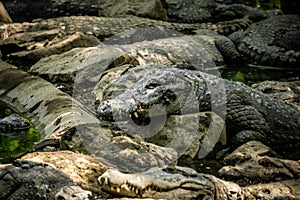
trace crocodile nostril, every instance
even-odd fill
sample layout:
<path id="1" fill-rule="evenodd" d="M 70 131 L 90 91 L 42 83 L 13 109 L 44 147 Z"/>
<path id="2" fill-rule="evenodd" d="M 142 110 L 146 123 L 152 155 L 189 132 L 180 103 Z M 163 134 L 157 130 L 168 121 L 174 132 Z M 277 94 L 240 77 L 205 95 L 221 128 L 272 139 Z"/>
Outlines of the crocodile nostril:
<path id="1" fill-rule="evenodd" d="M 96 113 L 97 111 L 98 116 L 102 117 L 109 116 L 112 114 L 112 108 L 109 102 L 110 101 L 104 101 L 103 103 L 102 101 L 98 107 Z"/>

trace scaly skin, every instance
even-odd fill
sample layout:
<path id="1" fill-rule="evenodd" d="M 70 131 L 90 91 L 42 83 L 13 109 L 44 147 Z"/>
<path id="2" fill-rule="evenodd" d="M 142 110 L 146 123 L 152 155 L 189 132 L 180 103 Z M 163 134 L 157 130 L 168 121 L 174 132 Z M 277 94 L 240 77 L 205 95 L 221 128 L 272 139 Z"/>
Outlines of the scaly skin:
<path id="1" fill-rule="evenodd" d="M 237 198 L 242 196 L 241 189 L 239 186 L 233 183 L 228 184 L 210 175 L 201 174 L 190 168 L 174 166 L 176 167 L 153 168 L 145 172 L 134 174 L 124 174 L 115 169 L 110 169 L 98 178 L 100 185 L 103 190 L 116 195 L 123 196 L 162 199 L 215 199 L 234 199 L 231 194 L 236 194 Z M 225 187 L 229 185 L 233 187 Z"/>
<path id="2" fill-rule="evenodd" d="M 260 22 L 251 25 L 246 31 L 242 32 L 236 32 L 229 36 L 237 45 L 237 49 L 240 53 L 246 62 L 258 65 L 272 66 L 277 67 L 289 67 L 298 68 L 300 64 L 300 20 L 300 16 L 294 15 L 285 15 L 279 16 L 272 17 Z"/>
<path id="3" fill-rule="evenodd" d="M 299 199 L 300 196 L 299 187 L 300 180 L 292 180 L 253 185 L 242 187 L 234 183 L 222 180 L 211 175 L 198 173 L 192 169 L 186 167 L 182 167 L 174 166 L 176 167 L 153 168 L 145 172 L 134 174 L 125 174 L 115 169 L 111 169 L 107 171 L 98 178 L 101 189 L 116 196 L 121 196 L 158 199 L 184 199 L 227 200 L 262 199 Z"/>
<path id="4" fill-rule="evenodd" d="M 257 140 L 278 151 L 287 157 L 294 159 L 299 159 L 300 137 L 300 111 L 293 108 L 245 85 L 241 83 L 228 81 L 214 76 L 197 71 L 184 70 L 172 68 L 168 69 L 157 68 L 149 68 L 139 73 L 137 68 L 131 70 L 136 72 L 135 76 L 129 80 L 134 82 L 131 87 L 121 94 L 110 100 L 102 101 L 97 110 L 98 115 L 103 118 L 116 121 L 133 119 L 137 124 L 142 124 L 151 118 L 151 109 L 154 110 L 155 115 L 193 113 L 201 111 L 208 111 L 212 110 L 221 116 L 224 114 L 226 105 L 226 119 L 227 137 L 232 144 L 239 145 L 253 140 Z M 153 105 L 162 105 L 164 109 L 154 109 Z M 124 85 L 121 81 L 120 85 L 124 90 Z M 225 89 L 225 91 L 221 90 L 223 85 Z M 123 80 L 126 81 L 126 75 Z M 114 84 L 118 87 L 117 83 Z"/>
<path id="5" fill-rule="evenodd" d="M 54 199 L 55 194 L 58 193 L 61 188 L 65 186 L 73 186 L 76 184 L 63 173 L 55 168 L 47 164 L 31 162 L 32 161 L 17 160 L 12 163 L 1 168 L 0 169 L 0 199 L 13 200 L 36 199 L 34 200 L 50 199 Z"/>
<path id="6" fill-rule="evenodd" d="M 215 8 L 216 7 L 215 2 L 214 0 L 162 0 L 162 2 L 167 11 L 169 21 L 181 22 L 190 23 L 204 22 L 211 21 L 212 19 L 212 12 Z"/>
<path id="7" fill-rule="evenodd" d="M 123 32 L 123 31 L 135 28 L 160 27 L 177 31 L 185 33 L 191 33 L 195 30 L 202 29 L 208 29 L 216 31 L 220 33 L 226 34 L 230 34 L 234 31 L 247 29 L 246 28 L 252 23 L 250 19 L 245 18 L 228 21 L 220 22 L 215 24 L 209 23 L 184 24 L 178 23 L 171 23 L 163 21 L 154 20 L 143 18 L 136 17 L 132 16 L 131 17 L 115 18 L 96 17 L 90 16 L 73 16 L 69 17 L 65 17 L 55 18 L 44 20 L 38 22 L 26 23 L 22 24 L 16 23 L 8 25 L 4 25 L 0 26 L 0 39 L 4 39 L 6 37 L 14 34 L 20 32 L 31 32 L 36 31 L 58 29 L 62 32 L 70 33 L 79 32 L 87 33 L 89 32 L 94 35 L 101 39 Z"/>

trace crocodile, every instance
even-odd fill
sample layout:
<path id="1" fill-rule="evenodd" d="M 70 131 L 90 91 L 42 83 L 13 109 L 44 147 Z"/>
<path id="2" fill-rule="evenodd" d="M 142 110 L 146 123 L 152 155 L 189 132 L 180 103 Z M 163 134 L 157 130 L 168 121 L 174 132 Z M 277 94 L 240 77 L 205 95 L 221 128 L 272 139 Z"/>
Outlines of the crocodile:
<path id="1" fill-rule="evenodd" d="M 281 14 L 283 13 L 279 10 L 274 9 L 270 10 L 263 10 L 242 4 L 241 2 L 233 4 L 227 5 L 219 3 L 214 0 L 162 0 L 162 3 L 166 10 L 167 11 L 168 21 L 186 23 L 212 22 L 216 22 L 226 20 L 230 20 L 247 16 L 254 21 L 259 21 L 275 15 Z"/>
<path id="2" fill-rule="evenodd" d="M 283 15 L 281 16 L 275 16 L 251 25 L 248 29 L 243 32 L 242 31 L 238 31 L 230 35 L 229 37 L 236 45 L 238 50 L 246 62 L 251 64 L 268 66 L 277 67 L 294 68 L 298 68 L 300 64 L 300 15 Z"/>
<path id="3" fill-rule="evenodd" d="M 116 169 L 110 169 L 101 175 L 98 179 L 101 189 L 110 193 L 120 196 L 162 199 L 233 199 L 242 197 L 242 189 L 236 184 L 223 181 L 211 175 L 198 173 L 194 170 L 186 167 L 172 166 L 166 166 L 168 167 L 160 168 L 156 167 L 144 172 L 136 174 L 126 174 L 121 172 Z"/>
<path id="4" fill-rule="evenodd" d="M 0 199 L 28 200 L 31 199 L 41 200 L 44 199 L 54 199 L 55 194 L 58 193 L 61 188 L 65 186 L 75 186 L 76 184 L 68 177 L 65 174 L 49 164 L 39 163 L 23 160 L 17 160 L 12 163 L 0 168 Z"/>
<path id="5" fill-rule="evenodd" d="M 201 29 L 209 29 L 227 35 L 237 30 L 244 30 L 253 22 L 246 18 L 220 22 L 214 24 L 210 23 L 185 24 L 177 23 L 171 23 L 163 21 L 154 20 L 132 16 L 120 18 L 112 18 L 88 16 L 72 16 L 70 17 L 61 17 L 35 21 L 31 23 L 17 23 L 0 25 L 0 49 L 2 53 L 2 59 L 5 61 L 21 67 L 27 69 L 42 58 L 55 54 L 60 54 L 77 47 L 85 47 L 96 46 L 102 41 L 106 40 L 112 36 L 127 31 L 134 31 L 135 29 L 152 27 L 171 30 L 186 34 L 195 34 L 195 31 Z"/>
<path id="6" fill-rule="evenodd" d="M 13 2 L 9 0 L 2 0 L 3 3 L 11 17 L 14 21 L 19 22 L 30 21 L 41 18 L 43 19 L 48 18 L 54 18 L 64 16 L 86 16 L 84 15 L 93 16 L 106 16 L 123 17 L 127 14 L 130 15 L 143 16 L 149 18 L 157 19 L 156 15 L 143 15 L 139 12 L 135 12 L 137 1 L 130 1 L 120 2 L 116 1 L 114 2 L 94 0 L 84 0 L 86 1 L 78 0 L 51 0 L 53 1 L 43 0 L 21 1 Z M 212 21 L 216 22 L 215 18 L 217 13 L 215 11 L 217 7 L 215 0 L 157 0 L 157 5 L 156 9 L 160 9 L 161 15 L 166 16 L 158 18 L 165 21 L 185 23 L 195 23 Z M 245 8 L 242 17 L 246 15 L 265 16 L 266 11 L 261 10 L 240 4 Z M 128 12 L 124 13 L 114 13 L 115 11 L 111 10 L 111 7 L 115 6 L 115 4 L 120 4 L 119 6 L 125 7 L 128 6 Z M 110 12 L 109 15 L 104 15 L 102 10 L 106 8 L 105 12 Z M 241 13 L 241 9 L 234 9 L 237 12 Z M 145 6 L 150 3 L 145 1 Z M 114 4 L 113 6 L 109 6 L 109 4 Z M 220 15 L 219 19 L 221 19 L 222 15 Z M 232 11 L 231 7 L 229 10 Z M 104 4 L 108 3 L 108 5 Z"/>
<path id="7" fill-rule="evenodd" d="M 252 185 L 241 187 L 235 183 L 222 180 L 212 175 L 208 174 L 199 173 L 190 168 L 175 166 L 168 166 L 161 168 L 153 168 L 145 172 L 133 174 L 126 174 L 121 172 L 116 169 L 110 169 L 101 175 L 98 179 L 101 190 L 111 194 L 114 197 L 133 197 L 140 198 L 163 199 L 201 199 L 230 200 L 257 199 L 299 199 L 300 195 L 299 188 L 300 180 L 295 180 L 281 181 L 262 184 Z"/>
<path id="8" fill-rule="evenodd" d="M 165 8 L 167 12 L 168 20 L 168 21 L 179 22 L 189 23 L 202 22 L 212 21 L 212 11 L 216 8 L 216 4 L 214 0 L 161 0 L 162 4 Z"/>
<path id="9" fill-rule="evenodd" d="M 71 16 L 69 17 L 61 17 L 35 21 L 30 23 L 14 23 L 9 25 L 5 25 L 0 26 L 1 39 L 5 39 L 4 36 L 9 36 L 21 32 L 29 32 L 45 30 L 53 30 L 58 29 L 62 32 L 68 33 L 80 32 L 92 34 L 102 40 L 107 37 L 120 33 L 126 30 L 137 28 L 156 27 L 160 27 L 180 32 L 192 34 L 194 30 L 203 29 L 208 29 L 213 30 L 222 34 L 229 34 L 235 31 L 240 30 L 245 30 L 253 22 L 247 18 L 242 18 L 228 21 L 224 21 L 216 23 L 196 23 L 192 24 L 180 23 L 172 23 L 164 21 L 155 20 L 133 16 L 122 17 L 120 18 L 107 17 L 85 16 Z"/>
<path id="10" fill-rule="evenodd" d="M 16 137 L 22 133 L 22 131 L 27 131 L 30 127 L 30 123 L 24 119 L 21 115 L 14 113 L 2 119 L 0 119 L 0 135 L 16 136 Z"/>
<path id="11" fill-rule="evenodd" d="M 249 87 L 242 83 L 229 81 L 215 76 L 198 71 L 173 68 L 165 68 L 157 66 L 152 66 L 143 70 L 138 74 L 139 67 L 130 69 L 134 76 L 127 81 L 132 83 L 123 93 L 108 100 L 101 101 L 97 109 L 98 116 L 105 120 L 116 121 L 124 121 L 132 119 L 137 124 L 142 125 L 151 121 L 151 115 L 156 116 L 168 114 L 182 114 L 203 111 L 212 111 L 223 117 L 225 110 L 222 106 L 226 105 L 226 114 L 225 119 L 227 136 L 230 146 L 234 147 L 253 140 L 258 140 L 289 158 L 294 159 L 299 159 L 300 123 L 300 111 L 289 106 L 269 96 Z M 149 110 L 153 111 L 154 105 L 160 105 L 165 109 L 155 109 L 155 115 L 151 114 Z M 115 83 L 115 87 L 124 89 L 127 85 Z M 129 69 L 127 74 L 132 74 Z"/>

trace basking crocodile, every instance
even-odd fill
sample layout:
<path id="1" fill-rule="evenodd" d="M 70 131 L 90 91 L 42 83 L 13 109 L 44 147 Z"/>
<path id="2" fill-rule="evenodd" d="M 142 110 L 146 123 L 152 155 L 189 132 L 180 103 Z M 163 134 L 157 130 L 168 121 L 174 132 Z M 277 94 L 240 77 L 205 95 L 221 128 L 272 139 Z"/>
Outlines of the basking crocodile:
<path id="1" fill-rule="evenodd" d="M 101 188 L 105 191 L 121 196 L 163 199 L 225 199 L 234 199 L 242 197 L 242 192 L 240 187 L 236 184 L 223 181 L 210 175 L 197 173 L 196 171 L 190 168 L 175 166 L 176 167 L 154 168 L 138 174 L 124 174 L 115 169 L 111 169 L 107 171 L 98 178 Z"/>
<path id="2" fill-rule="evenodd" d="M 115 169 L 111 169 L 107 171 L 98 178 L 101 189 L 115 196 L 121 196 L 158 199 L 201 199 L 230 200 L 259 199 L 298 199 L 300 196 L 299 188 L 300 180 L 293 180 L 254 185 L 250 185 L 245 187 L 241 187 L 234 183 L 222 180 L 211 175 L 198 173 L 192 169 L 186 167 L 182 167 L 174 166 L 176 167 L 153 168 L 145 172 L 134 174 L 125 174 Z"/>
<path id="3" fill-rule="evenodd" d="M 246 62 L 258 65 L 272 66 L 279 67 L 299 67 L 300 63 L 300 16 L 296 15 L 284 15 L 282 16 L 274 16 L 262 21 L 251 25 L 246 31 L 242 32 L 236 32 L 229 36 L 237 45 L 237 49 L 243 57 Z"/>
<path id="4" fill-rule="evenodd" d="M 195 34 L 195 30 L 202 29 L 209 29 L 227 35 L 234 31 L 246 29 L 252 22 L 250 19 L 245 18 L 228 21 L 219 22 L 215 24 L 211 23 L 184 24 L 161 21 L 131 16 L 132 17 L 112 18 L 88 16 L 73 16 L 69 17 L 52 18 L 45 20 L 41 20 L 30 23 L 17 23 L 0 25 L 0 49 L 2 53 L 2 60 L 12 63 L 23 68 L 28 68 L 42 58 L 55 54 L 59 54 L 67 51 L 73 48 L 80 47 L 85 47 L 96 46 L 102 41 L 114 35 L 127 31 L 135 31 L 133 29 L 153 27 L 167 29 L 187 34 Z"/>
<path id="5" fill-rule="evenodd" d="M 212 11 L 216 8 L 216 4 L 214 0 L 163 0 L 161 1 L 167 12 L 168 19 L 169 21 L 182 22 L 188 23 L 203 22 L 212 21 Z"/>
<path id="6" fill-rule="evenodd" d="M 275 15 L 281 14 L 281 11 L 277 10 L 263 10 L 256 8 L 251 7 L 240 3 L 228 5 L 222 3 L 218 3 L 214 0 L 162 0 L 162 3 L 166 9 L 169 21 L 188 23 L 192 23 L 207 22 L 209 21 L 214 22 L 226 20 L 230 20 L 247 16 L 254 21 L 259 21 Z"/>
<path id="7" fill-rule="evenodd" d="M 178 23 L 173 23 L 162 21 L 132 16 L 125 17 L 119 18 L 99 17 L 91 16 L 72 16 L 70 17 L 64 17 L 54 18 L 27 23 L 27 22 L 22 24 L 18 23 L 14 23 L 9 25 L 4 25 L 0 26 L 1 39 L 8 35 L 9 36 L 16 33 L 25 31 L 29 32 L 45 30 L 59 29 L 63 32 L 70 33 L 74 33 L 75 31 L 92 34 L 101 39 L 123 32 L 123 31 L 135 28 L 160 27 L 185 33 L 193 33 L 194 30 L 203 29 L 208 29 L 216 31 L 221 33 L 228 34 L 238 30 L 243 30 L 247 28 L 252 22 L 252 21 L 247 18 L 243 18 L 215 23 L 196 23 L 192 24 Z"/>
<path id="8" fill-rule="evenodd" d="M 0 199 L 28 200 L 31 199 L 41 200 L 44 199 L 54 199 L 55 194 L 58 193 L 61 188 L 65 186 L 75 186 L 75 183 L 68 177 L 63 173 L 55 168 L 47 164 L 21 160 L 17 160 L 12 163 L 1 168 L 0 169 Z"/>
<path id="9" fill-rule="evenodd" d="M 280 151 L 284 155 L 290 158 L 299 159 L 300 123 L 300 112 L 293 108 L 245 85 L 241 83 L 226 80 L 198 71 L 185 70 L 173 68 L 167 69 L 156 67 L 149 68 L 143 71 L 138 75 L 138 67 L 132 69 L 135 78 L 128 80 L 134 82 L 125 92 L 106 101 L 102 101 L 98 107 L 97 112 L 100 117 L 110 120 L 129 120 L 130 116 L 138 125 L 150 120 L 151 115 L 149 111 L 155 105 L 161 104 L 165 109 L 155 110 L 156 115 L 171 114 L 180 114 L 210 110 L 214 109 L 217 113 L 222 116 L 222 104 L 226 104 L 226 118 L 227 138 L 233 144 L 239 145 L 252 140 L 257 140 L 276 150 Z M 224 86 L 226 93 L 222 93 L 222 86 Z M 119 86 L 124 88 L 124 84 Z M 195 105 L 200 107 L 195 109 Z"/>

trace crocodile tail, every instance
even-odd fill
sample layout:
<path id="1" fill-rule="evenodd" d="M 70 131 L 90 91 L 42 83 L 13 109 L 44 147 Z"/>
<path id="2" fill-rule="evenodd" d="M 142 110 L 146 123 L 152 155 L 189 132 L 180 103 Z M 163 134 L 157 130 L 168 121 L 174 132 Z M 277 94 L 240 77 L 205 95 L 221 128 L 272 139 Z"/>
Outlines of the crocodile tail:
<path id="1" fill-rule="evenodd" d="M 291 50 L 286 51 L 285 49 L 275 46 L 257 47 L 243 42 L 238 46 L 238 50 L 244 54 L 244 58 L 247 60 L 245 61 L 254 64 L 267 65 L 281 67 L 291 68 L 298 67 L 300 63 L 300 53 L 299 51 Z"/>
<path id="2" fill-rule="evenodd" d="M 228 35 L 234 32 L 247 29 L 253 22 L 247 17 L 243 18 L 229 21 L 224 21 L 213 24 L 211 23 L 204 23 L 200 24 L 200 28 L 212 30 L 224 35 Z"/>

